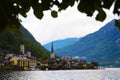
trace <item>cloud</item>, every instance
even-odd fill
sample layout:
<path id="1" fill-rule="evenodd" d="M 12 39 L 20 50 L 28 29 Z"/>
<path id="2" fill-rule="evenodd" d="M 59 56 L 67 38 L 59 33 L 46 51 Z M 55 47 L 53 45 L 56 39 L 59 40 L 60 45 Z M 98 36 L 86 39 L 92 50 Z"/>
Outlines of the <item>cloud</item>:
<path id="1" fill-rule="evenodd" d="M 103 23 L 95 20 L 95 16 L 91 17 L 87 17 L 86 14 L 81 13 L 77 10 L 76 6 L 72 8 L 68 8 L 67 10 L 63 11 L 60 13 L 59 14 L 58 18 L 55 18 L 55 19 L 51 17 L 50 12 L 51 11 L 45 11 L 44 14 L 45 14 L 42 20 L 39 20 L 33 15 L 32 10 L 28 13 L 28 17 L 26 19 L 21 17 L 19 18 L 21 18 L 23 22 L 22 21 L 23 26 L 29 30 L 33 35 L 36 39 L 38 41 L 43 44 L 50 42 L 54 40 L 62 39 L 70 37 L 79 37 L 84 36 L 90 33 L 97 31 L 99 29 L 108 22 L 114 18 L 116 17 L 111 13 L 113 12 L 106 10 L 108 16 L 106 20 Z"/>

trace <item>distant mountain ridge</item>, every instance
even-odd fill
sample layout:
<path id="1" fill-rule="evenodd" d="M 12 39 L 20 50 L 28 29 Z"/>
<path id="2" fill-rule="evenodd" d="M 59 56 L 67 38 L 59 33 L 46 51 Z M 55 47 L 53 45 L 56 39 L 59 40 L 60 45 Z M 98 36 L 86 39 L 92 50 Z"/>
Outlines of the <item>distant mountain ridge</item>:
<path id="1" fill-rule="evenodd" d="M 26 49 L 27 50 L 31 51 L 33 56 L 38 57 L 36 58 L 40 58 L 42 55 L 43 54 L 48 54 L 49 53 L 41 44 L 36 41 L 34 37 L 30 34 L 30 32 L 21 25 L 22 26 L 18 29 L 14 28 L 6 27 L 6 29 L 0 33 L 0 50 L 6 50 L 11 52 L 11 51 L 15 53 L 16 54 L 20 54 L 20 49 L 19 48 L 20 44 L 24 44 Z"/>
<path id="2" fill-rule="evenodd" d="M 58 50 L 57 49 L 56 54 L 59 56 L 73 56 L 86 57 L 88 61 L 92 60 L 99 61 L 101 66 L 107 66 L 120 67 L 120 33 L 116 26 L 115 25 L 115 21 L 113 20 L 104 26 L 99 30 L 82 38 L 72 45 Z"/>
<path id="3" fill-rule="evenodd" d="M 78 39 L 79 38 L 68 38 L 64 39 L 53 41 L 54 46 L 54 50 L 56 50 L 70 45 L 75 43 Z M 48 43 L 43 46 L 48 50 L 50 51 L 51 50 L 51 46 L 52 42 Z"/>

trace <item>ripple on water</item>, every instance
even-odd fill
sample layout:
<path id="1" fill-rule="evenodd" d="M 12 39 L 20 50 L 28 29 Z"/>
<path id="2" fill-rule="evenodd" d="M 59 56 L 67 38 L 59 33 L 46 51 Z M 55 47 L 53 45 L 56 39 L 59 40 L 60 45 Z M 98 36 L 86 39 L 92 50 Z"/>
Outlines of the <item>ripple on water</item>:
<path id="1" fill-rule="evenodd" d="M 5 72 L 1 73 L 0 78 L 0 80 L 120 80 L 120 69 L 118 68 L 119 69 L 114 69 L 98 70 L 66 70 L 62 71 L 64 70 L 56 71 L 21 71 Z"/>

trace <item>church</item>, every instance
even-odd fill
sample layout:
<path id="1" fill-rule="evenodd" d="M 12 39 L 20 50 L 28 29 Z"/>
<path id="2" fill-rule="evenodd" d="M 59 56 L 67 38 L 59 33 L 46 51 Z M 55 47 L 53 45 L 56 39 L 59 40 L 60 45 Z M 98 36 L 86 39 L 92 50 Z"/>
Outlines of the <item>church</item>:
<path id="1" fill-rule="evenodd" d="M 50 59 L 55 59 L 55 56 L 53 43 L 52 41 L 51 50 Z"/>

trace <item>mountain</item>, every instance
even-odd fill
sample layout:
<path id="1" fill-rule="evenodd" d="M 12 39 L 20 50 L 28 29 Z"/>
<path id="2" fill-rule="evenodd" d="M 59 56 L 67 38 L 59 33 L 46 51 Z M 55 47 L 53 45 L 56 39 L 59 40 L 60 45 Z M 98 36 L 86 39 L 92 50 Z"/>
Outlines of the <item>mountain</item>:
<path id="1" fill-rule="evenodd" d="M 56 50 L 73 44 L 79 39 L 77 38 L 68 38 L 66 39 L 65 39 L 53 41 L 54 46 L 54 50 Z M 52 42 L 48 43 L 43 46 L 48 50 L 50 51 L 51 50 L 51 46 Z"/>
<path id="2" fill-rule="evenodd" d="M 79 40 L 75 43 L 74 44 L 58 50 L 57 49 L 56 54 L 59 56 L 72 56 L 87 57 L 85 58 L 89 61 L 94 60 L 99 62 L 101 66 L 107 66 L 120 67 L 120 33 L 118 29 L 114 24 L 115 24 L 115 20 L 113 20 L 104 26 L 99 30 L 91 34 L 89 34 L 81 39 Z"/>
<path id="3" fill-rule="evenodd" d="M 22 26 L 18 29 L 14 28 L 6 27 L 6 29 L 0 33 L 0 50 L 4 50 L 8 52 L 14 52 L 16 54 L 20 54 L 20 49 L 19 48 L 20 44 L 24 44 L 27 51 L 28 51 L 28 50 L 32 52 L 32 55 L 38 58 L 39 58 L 43 55 L 41 54 L 48 54 L 49 53 L 41 44 L 36 41 L 34 37 L 30 34 L 30 32 L 21 25 Z"/>

